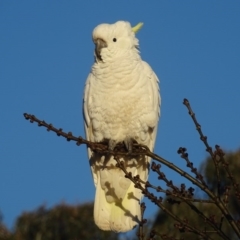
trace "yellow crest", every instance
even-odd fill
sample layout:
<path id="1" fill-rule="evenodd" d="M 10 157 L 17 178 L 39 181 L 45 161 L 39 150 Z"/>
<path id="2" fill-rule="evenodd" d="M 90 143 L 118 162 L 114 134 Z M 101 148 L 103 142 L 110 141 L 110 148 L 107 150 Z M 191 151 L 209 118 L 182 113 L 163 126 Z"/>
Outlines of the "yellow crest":
<path id="1" fill-rule="evenodd" d="M 142 27 L 143 26 L 143 22 L 141 22 L 136 25 L 137 26 L 132 27 L 132 31 L 136 34 Z"/>

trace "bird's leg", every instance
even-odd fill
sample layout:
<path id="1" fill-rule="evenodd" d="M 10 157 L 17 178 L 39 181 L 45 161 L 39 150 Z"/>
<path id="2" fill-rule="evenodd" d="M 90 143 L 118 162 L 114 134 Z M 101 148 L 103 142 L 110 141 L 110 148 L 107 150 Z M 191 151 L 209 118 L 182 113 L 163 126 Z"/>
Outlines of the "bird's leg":
<path id="1" fill-rule="evenodd" d="M 115 140 L 110 139 L 108 145 L 108 149 L 112 151 L 113 151 L 116 145 L 117 144 Z"/>
<path id="2" fill-rule="evenodd" d="M 107 164 L 109 161 L 111 157 L 111 154 L 106 154 L 102 165 L 101 168 L 101 170 L 104 170 L 108 167 Z"/>
<path id="3" fill-rule="evenodd" d="M 133 139 L 128 137 L 124 140 L 124 143 L 129 153 L 132 153 L 133 145 Z"/>

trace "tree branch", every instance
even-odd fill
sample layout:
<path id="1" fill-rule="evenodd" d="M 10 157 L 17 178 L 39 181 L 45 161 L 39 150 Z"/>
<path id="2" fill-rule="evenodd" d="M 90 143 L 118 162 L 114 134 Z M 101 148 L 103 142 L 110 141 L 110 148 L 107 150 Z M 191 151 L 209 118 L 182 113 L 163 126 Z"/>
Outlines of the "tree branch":
<path id="1" fill-rule="evenodd" d="M 113 156 L 117 162 L 117 166 L 123 170 L 128 178 L 135 184 L 135 187 L 141 189 L 144 195 L 161 208 L 166 213 L 178 222 L 176 226 L 180 230 L 192 232 L 201 236 L 205 239 L 211 239 L 205 232 L 200 231 L 185 221 L 185 222 L 179 218 L 167 209 L 166 209 L 162 203 L 162 199 L 158 198 L 148 191 L 148 186 L 159 192 L 165 192 L 165 193 L 179 198 L 190 206 L 201 217 L 209 223 L 223 239 L 229 239 L 221 230 L 221 225 L 223 220 L 223 216 L 221 219 L 220 229 L 208 218 L 204 215 L 191 203 L 197 200 L 192 198 L 191 197 L 192 189 L 188 189 L 188 197 L 181 195 L 181 191 L 177 187 L 173 185 L 172 181 L 167 179 L 164 174 L 159 170 L 160 166 L 159 164 L 152 163 L 152 170 L 158 173 L 160 179 L 164 180 L 167 185 L 173 189 L 173 192 L 164 190 L 160 187 L 156 187 L 147 182 L 142 181 L 138 176 L 132 176 L 131 172 L 127 172 L 119 158 L 123 156 L 134 157 L 141 155 L 147 156 L 163 164 L 187 179 L 207 194 L 211 200 L 198 200 L 201 201 L 205 201 L 215 203 L 229 223 L 239 238 L 240 238 L 240 230 L 237 224 L 232 217 L 227 207 L 225 202 L 220 199 L 220 181 L 218 163 L 216 156 L 218 154 L 222 157 L 220 150 L 216 146 L 217 153 L 213 153 L 212 149 L 207 142 L 207 137 L 203 135 L 200 124 L 198 123 L 189 103 L 187 99 L 184 99 L 184 104 L 186 105 L 200 135 L 200 138 L 204 143 L 214 162 L 217 174 L 218 188 L 218 196 L 215 195 L 208 187 L 202 176 L 188 159 L 188 155 L 185 148 L 179 148 L 178 152 L 187 163 L 187 165 L 195 175 L 195 178 L 172 163 L 150 151 L 148 147 L 144 145 L 136 143 L 133 144 L 133 148 L 131 153 L 127 152 L 123 143 L 118 143 L 114 150 L 109 150 L 107 142 L 94 143 L 86 140 L 80 136 L 78 137 L 73 136 L 72 132 L 65 133 L 61 128 L 57 129 L 51 124 L 49 124 L 44 121 L 40 120 L 33 115 L 25 113 L 24 114 L 25 119 L 30 120 L 31 123 L 36 122 L 40 126 L 47 128 L 47 131 L 53 131 L 59 136 L 65 137 L 67 141 L 75 141 L 78 146 L 83 144 L 90 148 L 93 151 L 102 154 L 109 154 Z M 139 239 L 143 240 L 143 229 L 140 223 L 139 234 Z M 232 182 L 236 185 L 235 180 L 229 172 Z M 142 226 L 145 220 L 142 218 Z M 182 185 L 182 190 L 186 190 Z"/>

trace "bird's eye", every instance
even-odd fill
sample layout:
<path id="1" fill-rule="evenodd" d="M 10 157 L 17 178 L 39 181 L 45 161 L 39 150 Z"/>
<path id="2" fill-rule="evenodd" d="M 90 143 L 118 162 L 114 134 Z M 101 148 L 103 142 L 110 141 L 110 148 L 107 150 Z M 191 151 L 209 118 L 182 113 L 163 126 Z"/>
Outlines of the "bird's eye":
<path id="1" fill-rule="evenodd" d="M 113 42 L 116 42 L 118 40 L 115 38 L 113 38 Z"/>

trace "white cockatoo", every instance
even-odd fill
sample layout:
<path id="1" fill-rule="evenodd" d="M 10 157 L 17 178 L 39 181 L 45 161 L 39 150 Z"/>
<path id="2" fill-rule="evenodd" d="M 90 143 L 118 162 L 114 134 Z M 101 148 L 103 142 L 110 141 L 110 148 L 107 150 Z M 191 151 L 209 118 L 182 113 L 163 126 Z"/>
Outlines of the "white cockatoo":
<path id="1" fill-rule="evenodd" d="M 155 142 L 160 111 L 160 100 L 158 79 L 150 66 L 140 58 L 138 40 L 134 34 L 141 28 L 142 22 L 132 28 L 129 22 L 119 21 L 113 24 L 100 24 L 93 31 L 93 41 L 95 45 L 95 61 L 86 82 L 84 94 L 83 110 L 85 123 L 85 131 L 87 140 L 94 142 L 107 141 L 109 149 L 113 150 L 117 143 L 123 142 L 128 150 L 131 151 L 133 140 L 141 144 L 147 145 L 151 151 L 153 150 Z M 133 183 L 129 179 L 125 178 L 125 173 L 116 166 L 116 160 L 109 154 L 102 155 L 94 152 L 89 147 L 88 154 L 96 191 L 94 207 L 94 219 L 97 226 L 103 230 L 111 230 L 117 232 L 125 232 L 134 228 L 140 221 L 141 212 L 140 209 L 140 202 L 143 195 L 139 189 L 135 188 Z M 135 158 L 127 156 L 120 159 L 124 164 L 127 171 L 132 173 L 132 176 L 139 175 L 142 180 L 146 181 L 148 177 L 150 158 L 145 156 L 140 156 Z"/>

